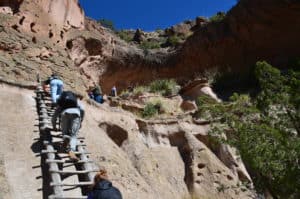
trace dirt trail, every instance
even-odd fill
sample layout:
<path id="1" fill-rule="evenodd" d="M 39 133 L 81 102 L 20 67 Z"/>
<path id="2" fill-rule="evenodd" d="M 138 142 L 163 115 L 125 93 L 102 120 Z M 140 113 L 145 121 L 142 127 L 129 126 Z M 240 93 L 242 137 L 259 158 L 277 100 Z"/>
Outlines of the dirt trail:
<path id="1" fill-rule="evenodd" d="M 2 172 L 0 175 L 0 191 L 2 194 L 0 197 L 7 199 L 20 199 L 41 199 L 43 194 L 41 189 L 42 185 L 40 162 L 40 157 L 35 157 L 35 153 L 39 151 L 39 145 L 35 139 L 39 137 L 38 128 L 38 122 L 36 112 L 35 101 L 33 92 L 4 85 L 0 85 L 0 158 L 3 158 L 0 162 L 0 173 L 2 168 Z"/>

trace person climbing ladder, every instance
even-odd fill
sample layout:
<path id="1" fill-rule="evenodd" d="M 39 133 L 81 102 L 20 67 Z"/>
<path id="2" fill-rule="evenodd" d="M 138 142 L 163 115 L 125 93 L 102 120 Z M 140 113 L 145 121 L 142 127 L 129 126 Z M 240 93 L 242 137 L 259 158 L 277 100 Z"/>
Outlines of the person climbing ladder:
<path id="1" fill-rule="evenodd" d="M 122 195 L 118 188 L 114 187 L 112 184 L 108 179 L 107 171 L 104 169 L 102 169 L 95 175 L 94 180 L 94 184 L 93 184 L 91 192 L 88 194 L 88 198 L 86 199 L 122 199 Z"/>
<path id="2" fill-rule="evenodd" d="M 63 146 L 66 148 L 71 160 L 75 161 L 79 160 L 75 153 L 77 145 L 77 137 L 79 130 L 81 127 L 81 123 L 84 117 L 84 110 L 82 106 L 79 102 L 76 96 L 73 92 L 69 91 L 64 91 L 58 99 L 57 102 L 57 107 L 53 116 L 52 119 L 53 130 L 57 130 L 56 127 L 57 118 L 60 116 L 61 120 L 60 119 L 60 124 L 63 136 L 64 142 Z"/>
<path id="3" fill-rule="evenodd" d="M 55 105 L 57 101 L 57 100 L 62 93 L 63 91 L 63 82 L 59 77 L 57 74 L 53 73 L 44 83 L 44 85 L 50 85 L 50 90 L 52 103 Z"/>

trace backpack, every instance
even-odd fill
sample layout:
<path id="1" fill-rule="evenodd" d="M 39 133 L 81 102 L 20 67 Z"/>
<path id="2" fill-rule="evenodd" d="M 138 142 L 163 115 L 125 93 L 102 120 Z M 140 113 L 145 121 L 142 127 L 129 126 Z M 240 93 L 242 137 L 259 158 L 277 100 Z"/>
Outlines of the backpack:
<path id="1" fill-rule="evenodd" d="M 78 107 L 77 100 L 77 98 L 73 92 L 69 91 L 64 91 L 59 98 L 57 102 L 57 103 L 62 109 L 73 108 L 74 108 Z"/>

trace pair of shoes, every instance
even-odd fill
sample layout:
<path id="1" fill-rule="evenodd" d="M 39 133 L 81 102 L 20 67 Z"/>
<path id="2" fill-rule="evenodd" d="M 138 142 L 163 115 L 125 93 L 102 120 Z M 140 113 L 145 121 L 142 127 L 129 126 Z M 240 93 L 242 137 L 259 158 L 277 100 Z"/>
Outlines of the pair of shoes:
<path id="1" fill-rule="evenodd" d="M 79 159 L 75 154 L 73 151 L 71 151 L 68 153 L 70 158 L 72 161 L 77 161 L 75 162 L 79 161 Z"/>

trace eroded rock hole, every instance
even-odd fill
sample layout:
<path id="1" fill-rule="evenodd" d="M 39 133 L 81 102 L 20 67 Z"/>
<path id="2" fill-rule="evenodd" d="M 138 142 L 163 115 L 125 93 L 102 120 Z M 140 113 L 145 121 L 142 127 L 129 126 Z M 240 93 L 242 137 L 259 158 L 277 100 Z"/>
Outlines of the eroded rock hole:
<path id="1" fill-rule="evenodd" d="M 64 32 L 62 31 L 60 31 L 60 38 L 63 39 L 64 37 Z"/>
<path id="2" fill-rule="evenodd" d="M 51 38 L 54 36 L 54 35 L 52 31 L 50 30 L 48 35 L 50 39 Z"/>
<path id="3" fill-rule="evenodd" d="M 34 29 L 34 28 L 36 24 L 33 22 L 30 24 L 31 32 L 37 33 L 36 32 Z"/>
<path id="4" fill-rule="evenodd" d="M 24 19 L 25 21 L 25 16 L 21 16 L 23 17 L 19 20 L 19 24 L 22 25 L 23 25 Z"/>
<path id="5" fill-rule="evenodd" d="M 37 42 L 37 41 L 36 37 L 32 37 L 32 42 L 36 44 Z"/>
<path id="6" fill-rule="evenodd" d="M 233 180 L 233 177 L 229 175 L 227 175 L 227 179 L 229 180 Z"/>
<path id="7" fill-rule="evenodd" d="M 111 124 L 113 125 L 106 124 L 102 123 L 104 124 L 100 124 L 100 126 L 113 141 L 120 147 L 121 147 L 124 141 L 128 139 L 128 132 L 120 127 L 116 125 Z"/>
<path id="8" fill-rule="evenodd" d="M 72 40 L 68 40 L 70 41 L 67 41 L 66 45 L 67 49 L 70 49 L 68 50 L 72 49 L 73 45 Z"/>
<path id="9" fill-rule="evenodd" d="M 13 26 L 10 26 L 17 31 L 20 31 L 18 29 L 18 25 L 14 24 Z"/>
<path id="10" fill-rule="evenodd" d="M 189 191 L 192 192 L 193 192 L 193 185 L 194 181 L 192 167 L 192 151 L 185 136 L 185 132 L 179 132 L 169 136 L 170 144 L 177 147 L 185 166 L 185 175 L 184 180 L 186 184 Z"/>
<path id="11" fill-rule="evenodd" d="M 202 169 L 206 167 L 206 165 L 202 163 L 199 163 L 198 166 L 199 169 Z"/>
<path id="12" fill-rule="evenodd" d="M 87 39 L 86 39 L 85 43 L 85 47 L 88 52 L 90 56 L 101 55 L 102 55 L 102 44 L 99 40 L 91 38 Z"/>

